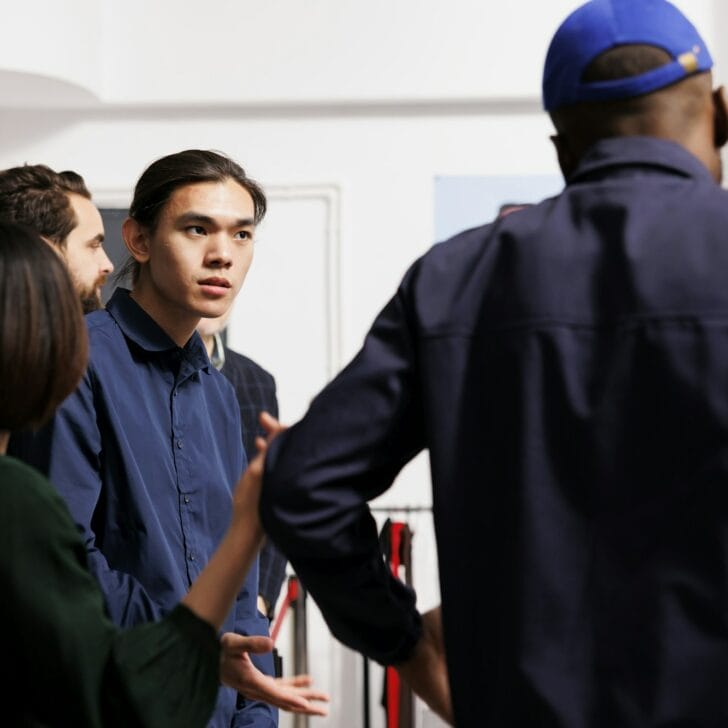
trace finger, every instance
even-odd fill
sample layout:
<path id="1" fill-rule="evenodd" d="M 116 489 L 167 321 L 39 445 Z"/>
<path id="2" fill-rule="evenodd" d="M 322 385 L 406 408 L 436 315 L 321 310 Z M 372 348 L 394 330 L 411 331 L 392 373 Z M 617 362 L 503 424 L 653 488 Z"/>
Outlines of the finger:
<path id="1" fill-rule="evenodd" d="M 328 710 L 326 707 L 310 704 L 309 703 L 305 710 L 295 711 L 307 715 L 324 717 L 328 715 Z"/>
<path id="2" fill-rule="evenodd" d="M 302 697 L 309 701 L 315 701 L 327 703 L 330 702 L 330 696 L 326 693 L 322 691 L 314 689 L 296 689 L 297 694 Z"/>
<path id="3" fill-rule="evenodd" d="M 280 422 L 266 411 L 262 411 L 259 416 L 259 422 L 266 432 L 269 441 L 279 433 L 286 429 L 286 427 L 280 424 Z"/>
<path id="4" fill-rule="evenodd" d="M 313 683 L 313 679 L 310 675 L 304 674 L 278 678 L 277 679 L 277 683 L 288 686 L 303 687 L 311 685 Z"/>
<path id="5" fill-rule="evenodd" d="M 330 702 L 330 696 L 325 692 L 321 690 L 307 687 L 289 687 L 285 689 L 292 695 L 295 695 L 310 701 Z M 275 680 L 279 685 L 283 685 L 283 678 L 279 678 Z"/>
<path id="6" fill-rule="evenodd" d="M 310 675 L 305 674 L 286 677 L 276 678 L 276 682 L 280 685 L 285 686 L 295 691 L 297 695 L 304 697 L 309 700 L 314 700 L 326 702 L 330 702 L 330 696 L 324 691 L 308 687 L 313 684 L 313 679 Z"/>
<path id="7" fill-rule="evenodd" d="M 274 643 L 271 638 L 263 636 L 250 637 L 251 643 L 247 651 L 254 654 L 263 654 L 273 651 Z"/>
<path id="8" fill-rule="evenodd" d="M 324 705 L 311 702 L 299 696 L 293 695 L 282 695 L 272 701 L 264 697 L 260 698 L 262 701 L 270 703 L 281 709 L 292 713 L 315 716 L 324 716 L 328 715 L 328 708 Z"/>
<path id="9" fill-rule="evenodd" d="M 247 636 L 234 633 L 225 633 L 223 642 L 226 653 L 239 653 L 248 652 L 256 654 L 260 654 L 270 652 L 273 648 L 274 644 L 271 638 L 263 636 Z"/>
<path id="10" fill-rule="evenodd" d="M 326 716 L 329 710 L 323 705 L 312 702 L 292 689 L 280 688 L 272 681 L 259 686 L 259 689 L 246 689 L 243 694 L 248 698 L 265 702 L 288 712 L 309 715 Z M 320 702 L 328 702 L 328 700 L 321 700 L 317 698 L 311 698 Z"/>
<path id="11" fill-rule="evenodd" d="M 299 696 L 287 696 L 280 698 L 278 707 L 289 712 L 308 715 L 326 716 L 328 713 L 328 709 L 326 706 L 311 702 Z"/>

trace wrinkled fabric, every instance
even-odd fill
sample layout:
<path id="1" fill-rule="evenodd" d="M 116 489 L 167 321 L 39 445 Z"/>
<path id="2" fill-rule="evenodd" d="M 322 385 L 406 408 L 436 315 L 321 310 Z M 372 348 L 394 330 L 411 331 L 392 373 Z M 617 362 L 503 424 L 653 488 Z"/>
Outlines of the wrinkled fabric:
<path id="1" fill-rule="evenodd" d="M 560 195 L 437 245 L 410 268 L 395 296 L 378 316 L 357 357 L 314 401 L 303 420 L 274 441 L 268 453 L 261 508 L 264 527 L 288 557 L 339 639 L 383 663 L 409 657 L 420 631 L 412 595 L 397 585 L 383 566 L 367 501 L 385 491 L 404 464 L 423 448 L 429 449 L 445 635 L 457 726 L 585 728 L 728 725 L 728 391 L 728 197 L 698 160 L 675 143 L 649 138 L 606 139 L 590 150 Z"/>

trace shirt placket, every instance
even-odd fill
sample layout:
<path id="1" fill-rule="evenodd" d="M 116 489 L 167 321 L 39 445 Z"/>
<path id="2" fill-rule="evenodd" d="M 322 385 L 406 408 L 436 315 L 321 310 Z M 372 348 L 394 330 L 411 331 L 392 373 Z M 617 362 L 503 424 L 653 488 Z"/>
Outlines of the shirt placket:
<path id="1" fill-rule="evenodd" d="M 200 573 L 202 566 L 202 559 L 194 528 L 194 516 L 198 506 L 197 502 L 198 494 L 194 489 L 191 476 L 193 466 L 188 457 L 189 445 L 187 438 L 185 415 L 189 406 L 189 388 L 195 371 L 187 359 L 183 358 L 174 385 L 171 399 L 172 451 L 175 467 L 180 520 L 184 549 L 184 556 L 187 578 L 190 585 Z"/>

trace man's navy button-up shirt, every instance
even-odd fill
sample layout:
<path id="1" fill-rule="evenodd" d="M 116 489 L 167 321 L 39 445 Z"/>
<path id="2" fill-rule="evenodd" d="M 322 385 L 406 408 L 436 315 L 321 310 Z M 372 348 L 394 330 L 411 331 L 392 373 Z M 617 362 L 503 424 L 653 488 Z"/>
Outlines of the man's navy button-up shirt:
<path id="1" fill-rule="evenodd" d="M 230 524 L 231 492 L 245 466 L 238 407 L 231 385 L 211 365 L 201 340 L 196 332 L 184 348 L 178 347 L 123 289 L 117 289 L 106 309 L 86 316 L 91 349 L 89 366 L 77 390 L 62 404 L 47 431 L 29 443 L 26 438 L 15 445 L 18 455 L 42 467 L 66 501 L 86 543 L 90 568 L 102 587 L 111 618 L 122 627 L 158 619 L 177 604 L 208 561 Z M 268 635 L 268 622 L 256 611 L 258 565 L 250 571 L 235 606 L 223 625 L 223 631 Z M 275 726 L 275 710 L 261 703 L 249 702 L 236 714 L 234 690 L 222 690 L 212 726 Z M 257 664 L 273 675 L 272 662 L 268 656 Z"/>

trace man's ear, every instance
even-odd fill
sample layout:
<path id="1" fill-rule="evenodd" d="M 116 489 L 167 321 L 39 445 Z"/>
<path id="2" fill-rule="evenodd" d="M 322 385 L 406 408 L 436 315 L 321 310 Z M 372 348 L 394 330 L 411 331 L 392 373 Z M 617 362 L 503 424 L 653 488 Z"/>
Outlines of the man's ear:
<path id="1" fill-rule="evenodd" d="M 146 263 L 149 259 L 149 234 L 145 228 L 132 218 L 127 217 L 122 226 L 122 236 L 125 244 L 131 256 L 139 263 Z"/>
<path id="2" fill-rule="evenodd" d="M 568 179 L 571 174 L 577 166 L 578 160 L 571 150 L 567 140 L 562 134 L 557 133 L 549 137 L 556 150 L 559 165 L 565 179 Z"/>
<path id="3" fill-rule="evenodd" d="M 728 141 L 728 101 L 727 101 L 724 87 L 721 86 L 713 91 L 714 121 L 714 142 L 717 149 L 722 148 Z"/>

